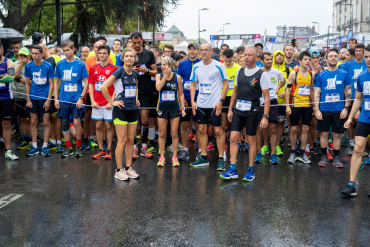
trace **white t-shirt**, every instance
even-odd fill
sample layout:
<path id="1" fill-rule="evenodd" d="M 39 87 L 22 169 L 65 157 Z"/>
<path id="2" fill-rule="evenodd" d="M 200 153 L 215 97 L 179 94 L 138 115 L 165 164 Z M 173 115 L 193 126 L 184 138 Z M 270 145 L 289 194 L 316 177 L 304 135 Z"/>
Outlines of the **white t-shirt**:
<path id="1" fill-rule="evenodd" d="M 253 69 L 247 69 L 247 67 L 245 67 L 244 74 L 245 72 L 245 76 L 250 76 L 254 74 L 259 70 L 262 69 L 258 67 L 258 66 Z M 239 69 L 236 73 L 235 86 L 237 86 L 237 84 L 239 72 L 241 68 L 239 68 Z M 262 86 L 261 84 L 261 88 L 262 90 Z"/>
<path id="2" fill-rule="evenodd" d="M 213 59 L 210 64 L 206 65 L 201 61 L 195 64 L 193 68 L 191 73 L 190 80 L 197 82 L 199 89 L 199 93 L 197 99 L 197 106 L 203 108 L 212 108 L 220 101 L 223 85 L 223 81 L 228 79 L 228 77 L 224 66 L 219 62 Z"/>
<path id="3" fill-rule="evenodd" d="M 284 77 L 281 71 L 277 69 L 273 68 L 270 68 L 272 69 L 268 71 L 264 71 L 262 75 L 261 76 L 261 84 L 268 84 L 269 92 L 270 96 L 270 100 L 273 99 L 277 99 L 276 90 L 278 85 L 278 81 L 284 81 Z M 260 103 L 261 105 L 264 104 L 264 99 L 263 95 L 260 99 Z"/>

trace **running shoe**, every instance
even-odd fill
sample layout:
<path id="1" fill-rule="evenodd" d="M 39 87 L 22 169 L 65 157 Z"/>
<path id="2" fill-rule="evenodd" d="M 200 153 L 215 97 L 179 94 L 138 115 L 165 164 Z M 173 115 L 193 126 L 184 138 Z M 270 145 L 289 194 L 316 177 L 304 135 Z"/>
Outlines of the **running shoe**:
<path id="1" fill-rule="evenodd" d="M 220 178 L 227 180 L 236 179 L 238 179 L 238 175 L 237 171 L 235 171 L 231 168 L 230 167 L 227 171 L 220 175 Z"/>
<path id="2" fill-rule="evenodd" d="M 196 135 L 194 133 L 192 140 L 194 142 L 198 141 L 197 140 Z"/>
<path id="3" fill-rule="evenodd" d="M 345 140 L 344 138 L 341 144 L 342 146 L 347 147 L 350 145 L 349 139 L 345 138 Z"/>
<path id="4" fill-rule="evenodd" d="M 276 149 L 276 155 L 279 156 L 283 156 L 284 154 L 282 151 L 280 146 L 276 146 L 275 151 Z"/>
<path id="5" fill-rule="evenodd" d="M 182 143 L 179 142 L 178 145 L 178 151 L 181 150 L 185 149 L 184 148 L 182 144 Z"/>
<path id="6" fill-rule="evenodd" d="M 173 148 L 172 143 L 171 145 L 167 147 L 167 151 L 172 152 L 173 152 Z"/>
<path id="7" fill-rule="evenodd" d="M 74 154 L 72 148 L 66 148 L 66 149 L 61 155 L 61 157 L 67 157 Z"/>
<path id="8" fill-rule="evenodd" d="M 322 167 L 326 167 L 327 166 L 327 162 L 328 160 L 326 155 L 322 155 L 320 162 L 319 161 L 318 166 Z"/>
<path id="9" fill-rule="evenodd" d="M 296 157 L 296 153 L 291 153 L 287 161 L 289 163 L 295 163 Z"/>
<path id="10" fill-rule="evenodd" d="M 48 150 L 57 150 L 57 145 L 52 143 L 52 142 L 49 141 L 47 147 Z"/>
<path id="11" fill-rule="evenodd" d="M 322 154 L 321 149 L 317 143 L 314 143 L 312 147 L 312 150 L 314 154 L 318 155 Z"/>
<path id="12" fill-rule="evenodd" d="M 98 145 L 95 141 L 91 139 L 89 142 L 90 147 L 93 148 L 99 147 L 98 146 Z"/>
<path id="13" fill-rule="evenodd" d="M 209 142 L 209 143 L 207 147 L 207 151 L 215 150 L 214 149 L 215 147 L 213 143 Z"/>
<path id="14" fill-rule="evenodd" d="M 197 160 L 201 158 L 201 154 L 200 150 L 197 154 L 196 159 Z"/>
<path id="15" fill-rule="evenodd" d="M 253 170 L 249 169 L 248 169 L 246 174 L 243 179 L 243 181 L 247 181 L 250 182 L 254 180 L 255 178 L 255 174 Z"/>
<path id="16" fill-rule="evenodd" d="M 76 147 L 74 154 L 75 154 L 75 157 L 82 157 L 82 151 L 80 147 Z"/>
<path id="17" fill-rule="evenodd" d="M 249 145 L 250 144 L 246 143 L 244 145 L 244 150 L 245 152 L 249 151 Z"/>
<path id="18" fill-rule="evenodd" d="M 163 167 L 164 166 L 166 162 L 165 163 L 165 158 L 162 156 L 161 155 L 157 164 L 158 167 Z"/>
<path id="19" fill-rule="evenodd" d="M 21 144 L 16 148 L 19 150 L 23 150 L 28 149 L 29 145 L 27 141 L 22 141 Z"/>
<path id="20" fill-rule="evenodd" d="M 183 150 L 180 155 L 179 158 L 179 160 L 183 161 L 189 159 L 189 152 L 185 150 Z"/>
<path id="21" fill-rule="evenodd" d="M 31 156 L 39 154 L 39 150 L 36 148 L 32 146 L 32 147 L 26 154 L 26 156 Z"/>
<path id="22" fill-rule="evenodd" d="M 367 165 L 370 165 L 370 157 L 366 157 L 368 158 L 365 158 L 363 163 Z"/>
<path id="23" fill-rule="evenodd" d="M 82 142 L 81 146 L 81 150 L 84 151 L 85 151 L 91 148 L 90 143 L 88 142 Z"/>
<path id="24" fill-rule="evenodd" d="M 57 151 L 55 152 L 59 153 L 63 153 L 64 151 L 63 145 L 61 144 L 57 144 Z"/>
<path id="25" fill-rule="evenodd" d="M 277 158 L 277 154 L 275 153 L 271 155 L 271 163 L 274 164 L 278 164 L 279 162 Z"/>
<path id="26" fill-rule="evenodd" d="M 241 152 L 242 150 L 242 144 L 238 142 L 238 151 Z"/>
<path id="27" fill-rule="evenodd" d="M 117 170 L 114 176 L 114 178 L 119 179 L 117 180 L 125 181 L 129 179 L 129 177 L 126 172 L 122 167 L 120 170 L 120 171 L 117 172 Z"/>
<path id="28" fill-rule="evenodd" d="M 296 154 L 295 161 L 298 161 L 303 162 L 303 155 L 298 152 Z"/>
<path id="29" fill-rule="evenodd" d="M 333 165 L 337 167 L 338 168 L 344 168 L 344 166 L 342 162 L 340 161 L 340 157 L 338 156 L 336 156 L 333 162 Z"/>
<path id="30" fill-rule="evenodd" d="M 261 150 L 261 154 L 264 156 L 264 155 L 269 154 L 269 147 L 267 146 L 262 146 Z"/>
<path id="31" fill-rule="evenodd" d="M 341 194 L 347 196 L 356 196 L 357 194 L 357 190 L 355 186 L 356 185 L 348 184 L 345 187 L 345 189 L 341 191 Z"/>
<path id="32" fill-rule="evenodd" d="M 178 157 L 177 156 L 173 156 L 172 161 L 172 165 L 175 167 L 179 167 L 180 165 L 179 160 L 178 162 Z"/>
<path id="33" fill-rule="evenodd" d="M 225 171 L 226 170 L 225 165 L 225 161 L 223 159 L 219 159 L 218 162 L 217 172 L 218 171 Z"/>
<path id="34" fill-rule="evenodd" d="M 131 168 L 133 167 L 129 167 L 129 169 L 125 170 L 125 171 L 129 178 L 134 179 L 140 178 L 139 177 L 139 173 L 138 175 L 136 171 Z"/>
<path id="35" fill-rule="evenodd" d="M 352 156 L 354 149 L 354 147 L 352 146 L 350 146 L 348 153 L 349 156 Z"/>
<path id="36" fill-rule="evenodd" d="M 326 154 L 328 161 L 332 161 L 333 159 L 333 158 L 329 151 L 328 150 Z"/>
<path id="37" fill-rule="evenodd" d="M 153 154 L 149 153 L 147 147 L 142 147 L 141 149 L 140 156 L 142 156 L 149 159 L 149 158 L 153 158 Z"/>
<path id="38" fill-rule="evenodd" d="M 50 156 L 51 155 L 50 152 L 49 152 L 47 147 L 43 147 L 41 152 L 43 156 Z"/>
<path id="39" fill-rule="evenodd" d="M 334 150 L 333 145 L 333 143 L 331 142 L 328 143 L 329 150 L 332 150 L 330 151 Z"/>
<path id="40" fill-rule="evenodd" d="M 111 150 L 107 150 L 104 158 L 107 160 L 112 160 L 112 151 Z"/>
<path id="41" fill-rule="evenodd" d="M 256 155 L 255 162 L 257 163 L 261 163 L 262 156 L 261 152 L 258 152 Z"/>
<path id="42" fill-rule="evenodd" d="M 7 150 L 9 151 L 5 152 L 5 159 L 16 160 L 18 160 L 19 159 L 17 155 L 13 154 L 11 150 Z"/>
<path id="43" fill-rule="evenodd" d="M 203 159 L 205 158 L 201 157 L 199 159 L 192 163 L 190 163 L 190 166 L 195 167 L 208 166 L 209 164 L 209 163 L 208 159 Z"/>
<path id="44" fill-rule="evenodd" d="M 153 153 L 157 151 L 155 146 L 150 146 L 148 150 L 148 152 Z"/>
<path id="45" fill-rule="evenodd" d="M 93 159 L 97 159 L 104 158 L 106 154 L 106 152 L 102 151 L 104 150 L 99 149 L 98 153 L 92 156 Z"/>
<path id="46" fill-rule="evenodd" d="M 245 143 L 244 133 L 243 135 L 242 133 L 241 138 L 241 142 L 244 142 Z"/>
<path id="47" fill-rule="evenodd" d="M 188 140 L 192 140 L 193 139 L 195 135 L 191 133 L 189 133 L 188 138 Z"/>
<path id="48" fill-rule="evenodd" d="M 306 164 L 310 164 L 311 162 L 311 161 L 305 152 L 302 156 L 302 162 Z"/>
<path id="49" fill-rule="evenodd" d="M 138 157 L 138 151 L 137 146 L 134 146 L 133 157 L 132 157 L 135 161 Z"/>

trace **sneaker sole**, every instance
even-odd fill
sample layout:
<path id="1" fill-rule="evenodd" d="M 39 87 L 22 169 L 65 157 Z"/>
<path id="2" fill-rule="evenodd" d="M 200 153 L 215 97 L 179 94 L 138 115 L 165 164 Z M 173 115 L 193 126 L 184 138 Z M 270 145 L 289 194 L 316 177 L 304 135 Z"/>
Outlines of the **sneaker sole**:
<path id="1" fill-rule="evenodd" d="M 141 157 L 144 157 L 148 159 L 154 158 L 152 157 L 154 156 L 148 157 L 144 155 L 142 155 L 140 154 Z"/>
<path id="2" fill-rule="evenodd" d="M 104 156 L 99 156 L 101 157 L 91 157 L 95 160 L 98 160 L 102 158 L 104 158 Z"/>
<path id="3" fill-rule="evenodd" d="M 255 178 L 256 177 L 252 178 L 253 179 L 249 180 L 245 178 L 243 178 L 243 181 L 252 182 Z"/>
<path id="4" fill-rule="evenodd" d="M 221 178 L 225 180 L 227 180 L 238 179 L 238 175 L 234 176 L 227 177 L 223 177 L 221 174 L 220 177 Z"/>
<path id="5" fill-rule="evenodd" d="M 6 157 L 4 158 L 7 159 L 14 161 L 14 160 L 18 160 L 19 158 L 18 157 L 13 159 L 14 158 Z"/>
<path id="6" fill-rule="evenodd" d="M 74 154 L 72 153 L 71 153 L 67 155 L 61 155 L 61 157 L 68 157 Z"/>
<path id="7" fill-rule="evenodd" d="M 179 158 L 180 162 L 181 161 L 189 160 L 189 156 L 187 156 L 187 157 L 183 159 L 182 157 L 181 159 Z"/>
<path id="8" fill-rule="evenodd" d="M 341 192 L 342 195 L 350 197 L 357 196 L 357 193 L 358 192 L 349 194 Z"/>
<path id="9" fill-rule="evenodd" d="M 209 161 L 208 163 L 205 163 L 197 165 L 190 164 L 190 166 L 194 167 L 198 167 L 207 166 L 209 165 Z"/>
<path id="10" fill-rule="evenodd" d="M 112 157 L 104 157 L 105 160 L 112 160 Z"/>
<path id="11" fill-rule="evenodd" d="M 39 154 L 39 152 L 31 154 L 26 153 L 26 156 L 31 156 Z"/>
<path id="12" fill-rule="evenodd" d="M 115 176 L 113 177 L 121 181 L 125 181 L 129 180 L 129 176 L 127 179 L 122 179 L 117 176 Z"/>
<path id="13" fill-rule="evenodd" d="M 217 171 L 226 171 L 226 168 L 217 168 Z"/>
<path id="14" fill-rule="evenodd" d="M 82 157 L 82 153 L 81 155 L 77 154 L 77 156 L 75 153 L 75 157 Z"/>
<path id="15" fill-rule="evenodd" d="M 43 156 L 51 156 L 51 154 L 50 153 L 46 154 L 42 153 Z"/>
<path id="16" fill-rule="evenodd" d="M 28 149 L 28 146 L 24 147 L 17 147 L 18 150 L 23 150 Z"/>

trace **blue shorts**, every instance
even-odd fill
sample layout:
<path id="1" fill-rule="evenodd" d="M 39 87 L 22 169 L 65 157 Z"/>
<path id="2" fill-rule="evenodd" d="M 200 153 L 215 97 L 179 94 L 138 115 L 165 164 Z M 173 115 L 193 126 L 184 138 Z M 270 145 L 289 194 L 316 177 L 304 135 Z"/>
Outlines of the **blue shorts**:
<path id="1" fill-rule="evenodd" d="M 35 99 L 31 99 L 32 105 L 33 105 L 31 109 L 30 107 L 30 113 L 42 113 L 40 114 L 47 113 L 52 113 L 53 111 L 53 101 L 50 101 L 50 106 L 48 111 L 45 111 L 44 105 L 46 101 L 46 99 L 41 99 L 39 100 Z"/>
<path id="2" fill-rule="evenodd" d="M 57 116 L 62 119 L 69 119 L 71 115 L 72 117 L 73 118 L 80 118 L 82 115 L 82 109 L 78 109 L 76 105 L 68 103 L 60 102 L 60 107 L 58 111 Z"/>

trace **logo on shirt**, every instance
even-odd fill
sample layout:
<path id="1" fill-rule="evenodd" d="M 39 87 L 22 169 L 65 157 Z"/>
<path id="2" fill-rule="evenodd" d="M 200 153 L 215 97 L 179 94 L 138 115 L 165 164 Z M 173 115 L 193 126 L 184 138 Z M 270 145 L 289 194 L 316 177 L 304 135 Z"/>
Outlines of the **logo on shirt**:
<path id="1" fill-rule="evenodd" d="M 63 78 L 61 78 L 65 81 L 71 81 L 72 74 L 72 70 L 73 68 L 72 66 L 70 70 L 64 70 L 63 73 Z"/>
<path id="2" fill-rule="evenodd" d="M 98 74 L 97 70 L 96 72 L 95 70 L 94 74 Z"/>
<path id="3" fill-rule="evenodd" d="M 106 81 L 106 77 L 103 75 L 99 75 L 97 78 L 98 81 L 101 82 L 105 82 Z"/>
<path id="4" fill-rule="evenodd" d="M 363 94 L 366 95 L 370 95 L 370 81 L 365 81 L 363 85 Z"/>
<path id="5" fill-rule="evenodd" d="M 271 79 L 271 83 L 274 84 L 276 83 L 276 78 L 274 77 L 269 78 Z"/>
<path id="6" fill-rule="evenodd" d="M 360 74 L 362 73 L 363 69 L 363 67 L 359 68 L 361 69 L 354 69 L 354 74 L 352 78 L 353 79 L 357 79 Z"/>
<path id="7" fill-rule="evenodd" d="M 335 78 L 331 78 L 327 79 L 327 85 L 325 89 L 328 90 L 335 90 L 336 88 L 336 77 L 338 76 L 333 77 Z"/>
<path id="8" fill-rule="evenodd" d="M 32 79 L 34 83 L 38 85 L 42 85 L 46 83 L 47 82 L 47 78 L 43 77 L 41 74 L 41 68 L 39 72 L 33 72 L 32 75 L 33 75 Z"/>
<path id="9" fill-rule="evenodd" d="M 110 70 L 106 70 L 105 73 L 106 75 L 110 75 Z"/>
<path id="10" fill-rule="evenodd" d="M 250 85 L 254 87 L 255 87 L 255 85 L 258 80 L 254 78 L 250 81 Z"/>

